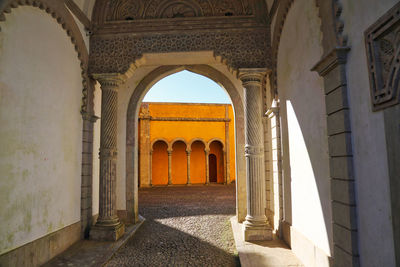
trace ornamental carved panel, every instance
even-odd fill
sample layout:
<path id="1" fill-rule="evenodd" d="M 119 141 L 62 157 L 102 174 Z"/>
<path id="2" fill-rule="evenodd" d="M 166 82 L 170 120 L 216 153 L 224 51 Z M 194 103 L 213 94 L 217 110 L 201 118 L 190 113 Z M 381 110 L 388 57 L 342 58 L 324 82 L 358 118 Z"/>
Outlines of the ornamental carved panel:
<path id="1" fill-rule="evenodd" d="M 400 3 L 398 3 L 382 17 L 368 29 L 365 33 L 370 82 L 371 98 L 374 112 L 399 103 L 400 97 L 400 12 Z"/>
<path id="2" fill-rule="evenodd" d="M 254 30 L 249 29 L 245 30 L 225 31 L 210 31 L 206 32 L 198 31 L 179 33 L 150 34 L 142 35 L 106 35 L 92 36 L 90 48 L 90 73 L 123 73 L 127 71 L 132 63 L 133 63 L 145 53 L 180 52 L 203 51 L 214 51 L 215 55 L 224 58 L 229 66 L 235 69 L 242 68 L 265 68 L 268 64 L 268 32 L 263 29 Z"/>
<path id="3" fill-rule="evenodd" d="M 95 17 L 90 44 L 90 51 L 89 68 L 91 73 L 124 73 L 129 69 L 130 65 L 147 53 L 189 52 L 202 51 L 213 51 L 215 55 L 222 57 L 229 67 L 234 69 L 243 68 L 264 68 L 269 65 L 269 43 L 268 24 L 266 18 L 267 9 L 264 0 L 97 0 L 94 10 Z"/>
<path id="4" fill-rule="evenodd" d="M 105 17 L 105 21 L 116 21 L 131 20 L 146 19 L 167 18 L 190 17 L 201 17 L 224 16 L 237 16 L 252 15 L 253 11 L 252 7 L 247 0 L 181 0 L 177 1 L 165 0 L 114 0 L 108 2 L 106 6 Z"/>

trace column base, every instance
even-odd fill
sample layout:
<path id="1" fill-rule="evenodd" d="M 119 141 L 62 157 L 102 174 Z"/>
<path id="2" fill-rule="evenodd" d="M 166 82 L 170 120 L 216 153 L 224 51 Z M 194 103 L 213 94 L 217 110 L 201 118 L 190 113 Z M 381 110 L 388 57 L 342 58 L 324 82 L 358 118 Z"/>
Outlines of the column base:
<path id="1" fill-rule="evenodd" d="M 260 225 L 256 226 L 252 225 L 251 226 L 245 223 L 244 221 L 243 225 L 244 239 L 246 241 L 267 241 L 272 240 L 272 229 L 267 225 Z"/>
<path id="2" fill-rule="evenodd" d="M 119 224 L 112 226 L 105 226 L 97 225 L 97 224 L 92 227 L 90 231 L 90 235 L 89 239 L 91 240 L 100 241 L 116 241 L 121 237 L 122 237 L 125 232 L 125 228 L 124 224 L 120 223 Z"/>

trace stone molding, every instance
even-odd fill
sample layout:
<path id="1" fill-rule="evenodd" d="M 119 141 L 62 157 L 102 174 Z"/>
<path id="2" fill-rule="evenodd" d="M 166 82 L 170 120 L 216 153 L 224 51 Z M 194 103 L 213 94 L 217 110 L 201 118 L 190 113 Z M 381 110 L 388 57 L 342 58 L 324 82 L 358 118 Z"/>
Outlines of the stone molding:
<path id="1" fill-rule="evenodd" d="M 400 3 L 399 2 L 365 31 L 365 41 L 368 64 L 370 84 L 370 92 L 373 111 L 378 111 L 397 104 L 400 102 L 400 70 L 400 28 L 399 24 L 400 20 Z"/>
<path id="2" fill-rule="evenodd" d="M 110 90 L 117 91 L 119 87 L 120 86 L 124 83 L 125 83 L 128 78 L 127 76 L 122 74 L 116 73 L 103 73 L 101 74 L 93 74 L 92 77 L 98 81 L 101 85 L 101 89 L 104 90 Z"/>
<path id="3" fill-rule="evenodd" d="M 92 113 L 93 105 L 93 96 L 92 96 L 94 89 L 89 78 L 88 74 L 89 54 L 80 31 L 72 15 L 65 5 L 64 1 L 44 0 L 5 0 L 0 3 L 0 21 L 5 21 L 6 19 L 5 13 L 11 13 L 13 8 L 17 8 L 20 6 L 30 6 L 39 8 L 52 16 L 56 21 L 65 31 L 74 46 L 77 56 L 81 63 L 80 62 L 83 89 L 82 90 L 82 100 L 81 113 Z"/>
<path id="4" fill-rule="evenodd" d="M 248 85 L 252 85 L 259 86 L 262 82 L 264 79 L 265 75 L 269 72 L 267 68 L 240 68 L 238 77 L 242 82 L 243 86 L 245 87 Z"/>
<path id="5" fill-rule="evenodd" d="M 311 71 L 315 71 L 319 73 L 319 75 L 323 77 L 338 66 L 339 65 L 346 64 L 347 60 L 347 55 L 350 50 L 350 47 L 337 47 L 319 61 L 311 70 Z"/>

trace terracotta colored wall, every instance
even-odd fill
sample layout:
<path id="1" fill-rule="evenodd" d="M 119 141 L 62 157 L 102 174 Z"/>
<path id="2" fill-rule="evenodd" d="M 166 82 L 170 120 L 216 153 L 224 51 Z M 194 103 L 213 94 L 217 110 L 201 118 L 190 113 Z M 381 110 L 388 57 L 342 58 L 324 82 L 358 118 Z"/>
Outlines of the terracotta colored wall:
<path id="1" fill-rule="evenodd" d="M 200 184 L 204 184 L 206 181 L 206 165 L 205 150 L 205 146 L 202 142 L 198 141 L 197 141 L 192 144 L 191 149 L 192 149 L 190 163 L 190 169 L 191 183 L 196 184 L 196 183 Z"/>
<path id="2" fill-rule="evenodd" d="M 213 154 L 217 157 L 217 182 L 219 183 L 223 183 L 224 181 L 224 163 L 223 152 L 223 148 L 221 143 L 217 141 L 213 141 L 210 145 L 210 155 Z"/>
<path id="3" fill-rule="evenodd" d="M 153 142 L 158 139 L 163 139 L 170 143 L 177 138 L 182 138 L 188 145 L 192 139 L 201 139 L 206 143 L 215 138 L 220 139 L 225 145 L 227 136 L 229 144 L 230 176 L 230 181 L 234 181 L 236 170 L 235 162 L 236 158 L 235 153 L 235 137 L 234 114 L 231 105 L 221 104 L 203 104 L 181 103 L 153 103 L 142 103 L 140 114 L 149 114 L 151 118 L 150 123 L 150 133 L 144 133 L 140 132 L 139 136 L 146 136 L 150 135 L 150 141 Z M 206 179 L 206 172 L 204 147 L 200 148 L 200 144 L 195 143 L 191 153 L 191 163 L 190 170 L 192 183 L 205 183 Z M 175 148 L 172 155 L 173 159 L 172 164 L 172 184 L 187 184 L 187 164 L 186 147 L 177 154 Z M 152 185 L 163 185 L 167 184 L 167 180 L 158 180 L 161 178 L 155 176 L 159 172 L 156 170 L 158 163 L 153 160 L 152 167 L 153 172 Z M 224 182 L 224 165 L 223 152 L 221 151 L 217 156 L 220 163 L 218 173 L 218 182 Z M 226 127 L 225 119 L 230 119 L 229 124 L 229 130 L 228 134 L 225 133 Z M 146 171 L 141 169 L 140 177 L 146 177 L 142 173 Z M 204 119 L 200 121 L 194 121 L 190 119 Z M 165 168 L 164 164 L 159 167 Z"/>
<path id="4" fill-rule="evenodd" d="M 172 180 L 172 184 L 186 184 L 187 182 L 187 159 L 186 148 L 186 144 L 180 141 L 173 143 L 172 162 L 172 177 L 171 175 Z"/>
<path id="5" fill-rule="evenodd" d="M 153 147 L 152 162 L 152 184 L 155 185 L 167 185 L 168 183 L 168 161 L 167 144 L 161 141 L 157 141 L 159 142 L 154 143 Z"/>

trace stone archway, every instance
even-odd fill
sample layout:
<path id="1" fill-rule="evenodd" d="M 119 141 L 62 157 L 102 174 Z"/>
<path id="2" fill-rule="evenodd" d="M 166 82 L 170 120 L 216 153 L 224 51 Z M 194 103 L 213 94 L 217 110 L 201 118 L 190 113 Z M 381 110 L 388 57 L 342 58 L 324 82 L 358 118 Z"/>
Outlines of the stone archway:
<path id="1" fill-rule="evenodd" d="M 126 136 L 126 207 L 126 220 L 132 222 L 136 221 L 138 217 L 137 185 L 138 173 L 132 170 L 137 170 L 138 162 L 138 148 L 137 144 L 138 140 L 137 131 L 137 119 L 139 115 L 140 104 L 145 95 L 155 83 L 167 76 L 185 69 L 192 72 L 205 76 L 218 83 L 227 91 L 232 100 L 235 116 L 236 154 L 237 181 L 236 185 L 237 197 L 237 216 L 239 221 L 244 221 L 246 214 L 246 193 L 245 170 L 244 148 L 245 144 L 243 128 L 244 128 L 244 113 L 242 97 L 239 92 L 243 88 L 237 88 L 226 75 L 212 67 L 207 65 L 189 65 L 185 66 L 161 66 L 151 72 L 146 76 L 142 80 L 135 88 L 129 102 L 127 113 Z M 189 145 L 190 146 L 196 140 L 192 140 Z M 169 144 L 170 150 L 173 144 Z M 208 144 L 204 142 L 207 148 Z"/>
<path id="2" fill-rule="evenodd" d="M 144 57 L 148 54 L 200 53 L 211 52 L 214 59 L 225 66 L 241 80 L 240 88 L 244 88 L 244 98 L 231 95 L 232 100 L 241 104 L 234 104 L 236 116 L 245 122 L 237 132 L 243 134 L 237 139 L 244 141 L 237 145 L 237 156 L 247 157 L 246 161 L 238 162 L 238 167 L 246 164 L 246 175 L 242 166 L 238 172 L 238 177 L 246 177 L 246 184 L 242 181 L 237 183 L 237 217 L 240 222 L 246 220 L 244 230 L 246 240 L 259 240 L 270 239 L 272 233 L 265 214 L 265 195 L 263 125 L 262 84 L 269 65 L 269 32 L 266 2 L 262 0 L 209 1 L 189 0 L 180 0 L 165 6 L 163 0 L 140 1 L 130 0 L 109 1 L 98 0 L 95 5 L 93 15 L 93 32 L 91 36 L 90 59 L 90 71 L 101 84 L 102 94 L 102 109 L 100 163 L 100 201 L 99 218 L 94 230 L 94 234 L 98 230 L 112 233 L 112 239 L 118 238 L 117 228 L 121 225 L 118 218 L 116 209 L 117 129 L 119 89 L 135 71 L 140 70 L 142 65 L 146 63 Z M 137 165 L 137 138 L 129 131 L 137 128 L 127 125 L 126 169 L 126 218 L 130 221 L 137 221 L 137 175 L 134 170 Z M 209 66 L 197 67 L 198 61 L 185 57 L 185 63 L 179 63 L 178 68 L 185 68 L 206 76 L 212 79 L 215 75 L 221 78 L 213 80 L 221 83 L 230 94 L 242 95 L 236 90 L 230 90 L 226 77 L 210 72 Z M 139 107 L 135 106 L 156 78 L 148 76 L 142 80 L 132 96 L 128 114 L 127 124 L 137 116 Z M 174 68 L 168 69 L 172 63 L 153 64 L 161 67 L 153 73 L 158 78 L 168 72 L 174 73 Z M 176 9 L 171 7 L 184 4 L 188 9 L 181 14 L 176 14 Z M 145 89 L 137 90 L 140 86 Z"/>

